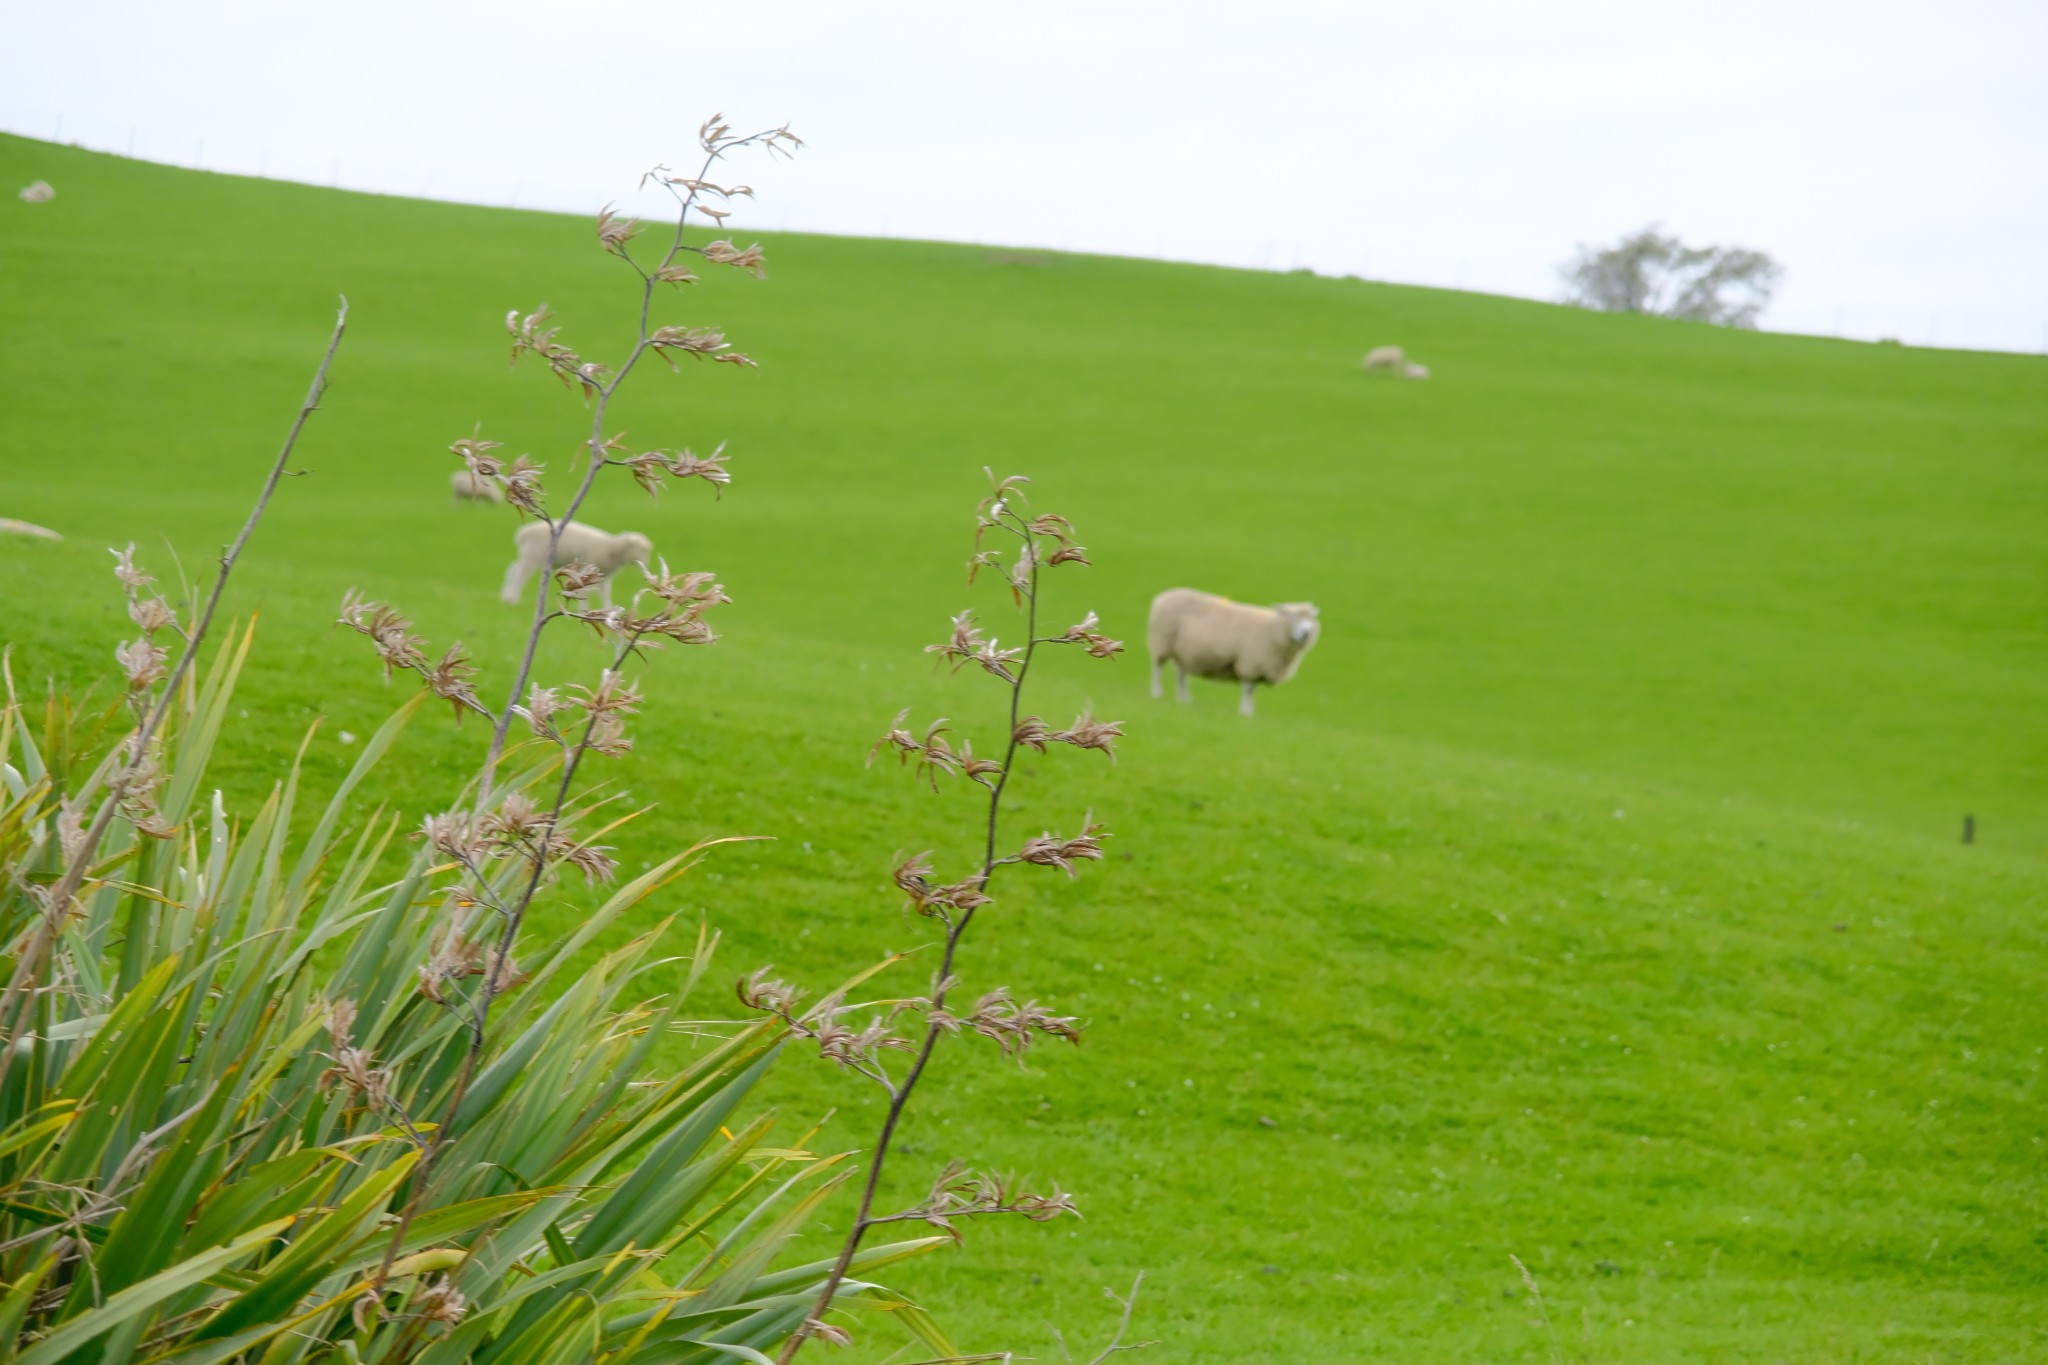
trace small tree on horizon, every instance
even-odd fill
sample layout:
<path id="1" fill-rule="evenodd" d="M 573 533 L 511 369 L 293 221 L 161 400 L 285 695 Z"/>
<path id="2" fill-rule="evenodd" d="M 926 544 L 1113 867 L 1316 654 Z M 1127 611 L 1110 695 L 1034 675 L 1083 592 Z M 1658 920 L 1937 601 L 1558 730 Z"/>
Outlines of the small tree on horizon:
<path id="1" fill-rule="evenodd" d="M 1737 327 L 1755 327 L 1783 275 L 1782 267 L 1765 253 L 1741 247 L 1690 247 L 1652 224 L 1607 247 L 1580 246 L 1574 258 L 1558 268 L 1568 302 L 1600 311 L 1644 314 Z"/>

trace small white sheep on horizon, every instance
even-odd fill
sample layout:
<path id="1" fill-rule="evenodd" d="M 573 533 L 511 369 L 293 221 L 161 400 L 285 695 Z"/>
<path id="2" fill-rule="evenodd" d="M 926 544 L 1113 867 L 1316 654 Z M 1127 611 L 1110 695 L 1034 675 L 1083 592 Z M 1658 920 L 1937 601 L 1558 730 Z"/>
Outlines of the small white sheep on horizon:
<path id="1" fill-rule="evenodd" d="M 1425 380 L 1431 377 L 1428 366 L 1409 361 L 1403 347 L 1398 345 L 1384 345 L 1373 348 L 1364 357 L 1361 368 L 1367 373 L 1384 372 L 1412 380 Z"/>
<path id="2" fill-rule="evenodd" d="M 1254 689 L 1258 684 L 1277 685 L 1292 678 L 1306 652 L 1318 641 L 1320 629 L 1318 609 L 1311 603 L 1285 603 L 1267 607 L 1248 605 L 1185 587 L 1163 591 L 1153 600 L 1146 636 L 1152 664 L 1151 683 L 1152 697 L 1163 696 L 1161 665 L 1170 658 L 1176 665 L 1178 701 L 1189 702 L 1188 676 L 1237 681 L 1241 687 L 1240 714 L 1254 715 Z"/>
<path id="3" fill-rule="evenodd" d="M 495 480 L 465 468 L 452 472 L 451 477 L 451 489 L 456 502 L 475 501 L 489 503 L 503 503 L 505 494 Z"/>
<path id="4" fill-rule="evenodd" d="M 21 189 L 18 197 L 25 203 L 44 203 L 53 200 L 55 196 L 55 190 L 47 181 L 37 180 Z"/>
<path id="5" fill-rule="evenodd" d="M 528 580 L 537 573 L 579 560 L 600 570 L 599 588 L 603 606 L 612 605 L 610 584 L 613 576 L 628 563 L 645 566 L 654 552 L 647 536 L 636 532 L 609 533 L 583 523 L 571 521 L 564 526 L 551 563 L 547 553 L 554 526 L 546 520 L 522 524 L 514 533 L 517 556 L 506 572 L 500 599 L 506 603 L 516 604 L 522 596 Z"/>

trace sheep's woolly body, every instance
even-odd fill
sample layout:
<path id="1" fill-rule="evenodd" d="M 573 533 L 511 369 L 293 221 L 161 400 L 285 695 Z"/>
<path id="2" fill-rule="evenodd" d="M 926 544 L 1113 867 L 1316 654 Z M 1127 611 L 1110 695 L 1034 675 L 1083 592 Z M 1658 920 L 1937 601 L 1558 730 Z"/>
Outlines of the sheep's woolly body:
<path id="1" fill-rule="evenodd" d="M 465 467 L 451 474 L 451 488 L 454 498 L 458 501 L 471 500 L 492 503 L 501 503 L 504 499 L 503 491 L 495 480 L 478 475 Z"/>
<path id="2" fill-rule="evenodd" d="M 1409 361 L 1403 347 L 1398 345 L 1382 345 L 1374 348 L 1365 355 L 1361 368 L 1368 373 L 1386 373 L 1412 380 L 1425 380 L 1431 377 L 1428 366 Z"/>
<path id="3" fill-rule="evenodd" d="M 506 572 L 501 598 L 507 603 L 518 603 L 530 576 L 575 561 L 591 564 L 601 571 L 600 593 L 604 605 L 611 605 L 610 584 L 612 576 L 629 563 L 645 565 L 653 553 L 650 539 L 637 532 L 609 533 L 583 523 L 571 521 L 564 526 L 551 563 L 547 562 L 549 541 L 553 533 L 553 525 L 545 520 L 521 525 L 514 534 L 517 556 Z"/>
<path id="4" fill-rule="evenodd" d="M 1187 680 L 1190 675 L 1238 682 L 1242 688 L 1241 713 L 1253 714 L 1253 691 L 1258 684 L 1276 685 L 1291 679 L 1306 652 L 1317 642 L 1320 629 L 1317 608 L 1311 603 L 1288 603 L 1267 607 L 1244 604 L 1193 589 L 1177 588 L 1159 594 L 1152 604 L 1147 634 L 1152 667 L 1152 694 L 1162 696 L 1161 667 L 1170 658 L 1176 665 L 1178 698 L 1189 701 Z"/>

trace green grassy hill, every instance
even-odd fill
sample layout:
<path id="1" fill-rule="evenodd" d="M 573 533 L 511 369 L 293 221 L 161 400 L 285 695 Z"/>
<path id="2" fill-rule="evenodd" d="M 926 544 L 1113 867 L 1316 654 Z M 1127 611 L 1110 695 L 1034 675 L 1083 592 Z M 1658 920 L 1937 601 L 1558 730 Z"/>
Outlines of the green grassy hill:
<path id="1" fill-rule="evenodd" d="M 1098 567 L 1054 582 L 1054 614 L 1098 609 L 1113 634 L 1138 641 L 1149 595 L 1170 584 L 1322 605 L 1323 643 L 1247 724 L 1217 686 L 1183 709 L 1147 698 L 1143 659 L 1057 661 L 1039 700 L 1053 717 L 1089 701 L 1131 733 L 1115 769 L 1091 754 L 1032 761 L 1012 829 L 1068 828 L 1091 805 L 1118 835 L 1107 864 L 1007 895 L 966 960 L 972 988 L 1008 983 L 1090 1019 L 1086 1045 L 1017 1070 L 964 1046 L 948 1054 L 900 1164 L 903 1192 L 951 1155 L 1057 1178 L 1083 1200 L 1087 1223 L 988 1228 L 907 1278 L 968 1345 L 1058 1359 L 1049 1323 L 1086 1342 L 1111 1320 L 1099 1290 L 1148 1273 L 1138 1325 L 1170 1360 L 2013 1361 L 2048 1351 L 2044 970 L 2048 972 L 2048 361 L 1732 332 L 1358 281 L 926 244 L 772 235 L 768 283 L 725 272 L 674 305 L 674 320 L 723 324 L 763 368 L 650 375 L 621 401 L 618 424 L 643 444 L 730 445 L 737 482 L 720 504 L 684 488 L 652 505 L 621 479 L 585 515 L 645 530 L 676 564 L 717 569 L 733 594 L 718 648 L 659 659 L 626 788 L 659 806 L 623 846 L 632 861 L 712 833 L 776 836 L 719 858 L 668 905 L 724 931 L 730 972 L 768 963 L 819 986 L 925 936 L 884 885 L 894 853 L 965 847 L 970 803 L 862 761 L 900 705 L 993 739 L 996 696 L 918 653 L 970 601 L 1003 627 L 996 589 L 961 584 L 981 466 L 1032 474 L 1040 507 L 1072 516 Z M 335 384 L 249 557 L 235 603 L 263 613 L 234 778 L 253 791 L 317 715 L 316 782 L 393 703 L 363 642 L 329 625 L 348 586 L 398 602 L 437 645 L 459 637 L 501 679 L 525 618 L 496 602 L 512 516 L 448 503 L 446 443 L 473 427 L 564 470 L 585 414 L 537 369 L 506 370 L 502 315 L 548 300 L 573 344 L 599 355 L 628 335 L 631 276 L 599 252 L 585 221 L 201 175 L 0 137 L 0 188 L 48 178 L 54 203 L 0 202 L 0 512 L 62 530 L 62 544 L 0 536 L 0 629 L 19 679 L 101 677 L 124 626 L 103 546 L 135 540 L 159 574 L 198 573 L 239 522 L 346 292 L 354 309 Z M 442 807 L 484 736 L 441 720 L 414 726 L 386 791 L 410 811 Z M 779 1082 L 793 1123 L 839 1105 L 829 1135 L 858 1146 L 877 1106 L 841 1078 L 795 1061 Z M 1431 383 L 1372 382 L 1357 357 L 1393 340 L 1433 366 Z M 595 666 L 589 644 L 564 636 L 544 656 L 557 678 Z"/>

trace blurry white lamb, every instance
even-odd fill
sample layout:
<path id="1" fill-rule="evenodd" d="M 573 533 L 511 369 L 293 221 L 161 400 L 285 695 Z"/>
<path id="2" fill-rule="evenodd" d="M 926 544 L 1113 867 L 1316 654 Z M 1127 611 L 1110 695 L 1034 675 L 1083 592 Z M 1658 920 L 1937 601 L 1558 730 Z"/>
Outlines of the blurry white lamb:
<path id="1" fill-rule="evenodd" d="M 465 468 L 453 472 L 451 476 L 451 488 L 455 501 L 476 501 L 490 503 L 502 503 L 504 499 L 503 491 L 494 479 L 479 475 Z"/>
<path id="2" fill-rule="evenodd" d="M 1283 603 L 1270 607 L 1252 606 L 1192 589 L 1178 588 L 1163 592 L 1153 600 L 1146 634 L 1152 663 L 1152 696 L 1162 697 L 1161 665 L 1170 658 L 1176 665 L 1178 701 L 1189 702 L 1188 675 L 1238 682 L 1241 686 L 1240 714 L 1252 716 L 1254 688 L 1259 684 L 1277 685 L 1293 677 L 1303 655 L 1317 642 L 1320 628 L 1317 609 L 1312 603 Z"/>
<path id="3" fill-rule="evenodd" d="M 1428 379 L 1431 375 L 1428 367 L 1408 360 L 1403 347 L 1396 345 L 1382 345 L 1374 348 L 1365 355 L 1361 368 L 1367 373 L 1383 372 L 1414 380 Z"/>
<path id="4" fill-rule="evenodd" d="M 603 606 L 611 606 L 610 579 L 628 563 L 645 565 L 653 553 L 651 543 L 645 535 L 633 532 L 612 534 L 574 520 L 565 524 L 551 564 L 547 563 L 552 524 L 546 520 L 522 524 L 514 534 L 517 556 L 506 572 L 501 597 L 505 603 L 518 603 L 530 578 L 537 573 L 576 561 L 591 564 L 600 571 L 599 587 Z"/>
<path id="5" fill-rule="evenodd" d="M 46 181 L 38 180 L 26 186 L 19 193 L 19 197 L 22 201 L 30 203 L 42 203 L 51 201 L 56 196 L 53 187 Z"/>

